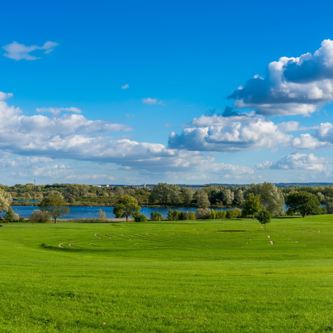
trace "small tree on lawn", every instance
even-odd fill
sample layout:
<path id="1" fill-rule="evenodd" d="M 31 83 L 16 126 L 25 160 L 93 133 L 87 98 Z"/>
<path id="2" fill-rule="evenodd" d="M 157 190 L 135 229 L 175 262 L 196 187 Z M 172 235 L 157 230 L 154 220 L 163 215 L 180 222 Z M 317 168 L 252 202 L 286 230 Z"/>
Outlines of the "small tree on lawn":
<path id="1" fill-rule="evenodd" d="M 266 224 L 270 222 L 271 220 L 271 216 L 269 212 L 265 209 L 263 209 L 259 211 L 255 216 L 259 223 L 263 225 L 265 230 L 266 230 Z"/>
<path id="2" fill-rule="evenodd" d="M 69 212 L 69 208 L 68 208 L 63 196 L 58 192 L 51 192 L 40 202 L 39 206 L 42 211 L 45 211 L 49 213 L 50 217 L 52 217 L 54 221 L 54 223 L 56 223 L 58 218 L 63 215 L 67 214 Z"/>
<path id="3" fill-rule="evenodd" d="M 132 196 L 128 195 L 123 195 L 123 197 L 122 195 L 115 206 L 114 205 L 113 211 L 114 215 L 118 218 L 126 218 L 126 222 L 127 222 L 129 217 L 132 216 L 137 215 L 139 212 L 141 207 L 139 205 L 137 199 Z"/>

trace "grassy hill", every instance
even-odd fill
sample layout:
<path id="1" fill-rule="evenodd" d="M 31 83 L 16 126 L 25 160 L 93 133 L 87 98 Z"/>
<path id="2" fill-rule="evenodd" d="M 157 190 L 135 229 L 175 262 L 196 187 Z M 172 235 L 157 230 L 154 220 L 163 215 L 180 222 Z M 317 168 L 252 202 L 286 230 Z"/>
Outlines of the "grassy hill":
<path id="1" fill-rule="evenodd" d="M 214 222 L 152 223 L 85 224 L 73 223 L 45 224 L 18 224 L 4 225 L 0 230 L 0 332 L 164 332 L 266 332 L 333 332 L 333 216 L 318 216 L 305 218 L 277 219 L 267 226 L 266 233 L 257 222 L 251 220 Z"/>

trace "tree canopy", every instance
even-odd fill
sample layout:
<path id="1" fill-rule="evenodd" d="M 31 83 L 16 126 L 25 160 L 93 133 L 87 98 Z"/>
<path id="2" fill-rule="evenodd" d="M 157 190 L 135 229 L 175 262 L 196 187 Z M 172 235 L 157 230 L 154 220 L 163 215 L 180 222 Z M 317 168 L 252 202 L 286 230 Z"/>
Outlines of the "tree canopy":
<path id="1" fill-rule="evenodd" d="M 114 215 L 118 218 L 126 218 L 127 222 L 130 216 L 134 216 L 138 214 L 140 210 L 140 207 L 138 203 L 137 199 L 132 196 L 128 195 L 123 195 L 123 197 L 122 195 L 115 206 L 114 205 L 113 211 Z"/>
<path id="2" fill-rule="evenodd" d="M 69 212 L 69 208 L 68 208 L 63 196 L 58 192 L 53 192 L 49 193 L 40 203 L 39 206 L 42 211 L 47 211 L 54 221 L 56 223 L 58 218 L 63 215 Z"/>

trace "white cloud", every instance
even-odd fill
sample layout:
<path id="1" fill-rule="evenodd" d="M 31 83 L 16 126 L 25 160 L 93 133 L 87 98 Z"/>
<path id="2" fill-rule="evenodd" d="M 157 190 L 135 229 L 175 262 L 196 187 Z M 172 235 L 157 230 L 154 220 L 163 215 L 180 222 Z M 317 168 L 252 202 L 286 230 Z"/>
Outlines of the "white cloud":
<path id="1" fill-rule="evenodd" d="M 41 45 L 26 45 L 15 41 L 2 47 L 5 51 L 4 56 L 11 59 L 18 61 L 23 60 L 31 61 L 40 59 L 40 56 L 44 54 L 45 55 L 51 53 L 58 45 L 58 43 L 52 41 L 48 41 Z"/>
<path id="2" fill-rule="evenodd" d="M 142 99 L 142 103 L 146 105 L 163 105 L 164 103 L 160 100 L 156 98 L 148 97 Z"/>
<path id="3" fill-rule="evenodd" d="M 324 142 L 322 142 L 312 135 L 308 133 L 304 133 L 306 134 L 302 134 L 298 137 L 295 137 L 292 141 L 292 146 L 296 148 L 303 149 L 317 149 L 317 148 L 325 146 L 327 144 Z"/>
<path id="4" fill-rule="evenodd" d="M 168 148 L 162 144 L 136 141 L 128 138 L 114 137 L 115 132 L 127 130 L 126 126 L 99 120 L 90 120 L 77 113 L 62 113 L 57 111 L 46 114 L 25 115 L 19 108 L 8 105 L 6 100 L 0 100 L 0 151 L 20 156 L 26 156 L 40 158 L 46 158 L 58 161 L 65 160 L 85 161 L 103 164 L 114 164 L 124 169 L 136 172 L 140 171 L 152 174 L 165 174 L 194 172 L 201 177 L 210 177 L 214 175 L 217 179 L 229 175 L 243 176 L 253 173 L 251 168 L 217 162 L 214 157 L 195 152 Z M 47 174 L 48 166 L 34 167 L 34 175 L 47 175 L 56 179 L 56 174 L 68 173 L 64 163 L 57 162 L 52 164 Z"/>
<path id="5" fill-rule="evenodd" d="M 128 90 L 130 87 L 128 83 L 124 83 L 126 84 L 121 85 L 121 89 L 124 90 Z"/>
<path id="6" fill-rule="evenodd" d="M 268 65 L 267 76 L 264 78 L 257 75 L 247 81 L 245 85 L 240 87 L 231 94 L 230 98 L 234 99 L 237 107 L 246 108 L 254 108 L 259 114 L 274 115 L 309 115 L 318 109 L 322 105 L 333 100 L 333 40 L 325 40 L 321 43 L 321 47 L 313 54 L 309 53 L 304 54 L 299 57 L 282 57 L 277 61 L 272 62 Z"/>
<path id="7" fill-rule="evenodd" d="M 59 116 L 63 113 L 74 113 L 79 114 L 82 112 L 81 109 L 80 109 L 76 107 L 50 107 L 46 108 L 38 108 L 35 110 L 39 113 L 49 113 L 55 116 Z"/>
<path id="8" fill-rule="evenodd" d="M 169 143 L 170 148 L 184 149 L 198 151 L 237 151 L 252 148 L 270 148 L 288 144 L 291 138 L 290 135 L 280 130 L 278 126 L 271 121 L 267 120 L 260 116 L 250 114 L 248 115 L 242 115 L 225 117 L 220 115 L 206 116 L 202 116 L 192 121 L 191 125 L 187 127 L 179 134 L 174 132 L 170 134 Z"/>
<path id="9" fill-rule="evenodd" d="M 271 165 L 271 169 L 294 170 L 304 170 L 318 172 L 327 172 L 327 163 L 325 159 L 318 157 L 311 153 L 310 154 L 300 153 L 292 153 L 287 155 Z"/>

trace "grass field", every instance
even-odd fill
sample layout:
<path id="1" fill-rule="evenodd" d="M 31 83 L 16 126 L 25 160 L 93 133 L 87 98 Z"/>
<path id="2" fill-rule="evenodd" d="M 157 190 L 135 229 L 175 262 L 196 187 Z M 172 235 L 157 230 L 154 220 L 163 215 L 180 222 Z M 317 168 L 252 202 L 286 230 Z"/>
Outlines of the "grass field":
<path id="1" fill-rule="evenodd" d="M 333 216 L 313 217 L 275 220 L 267 226 L 266 233 L 257 222 L 250 220 L 213 222 L 86 224 L 72 223 L 46 224 L 18 224 L 4 225 L 0 230 L 0 332 L 26 333 L 31 332 L 158 332 L 282 332 L 333 332 Z"/>

